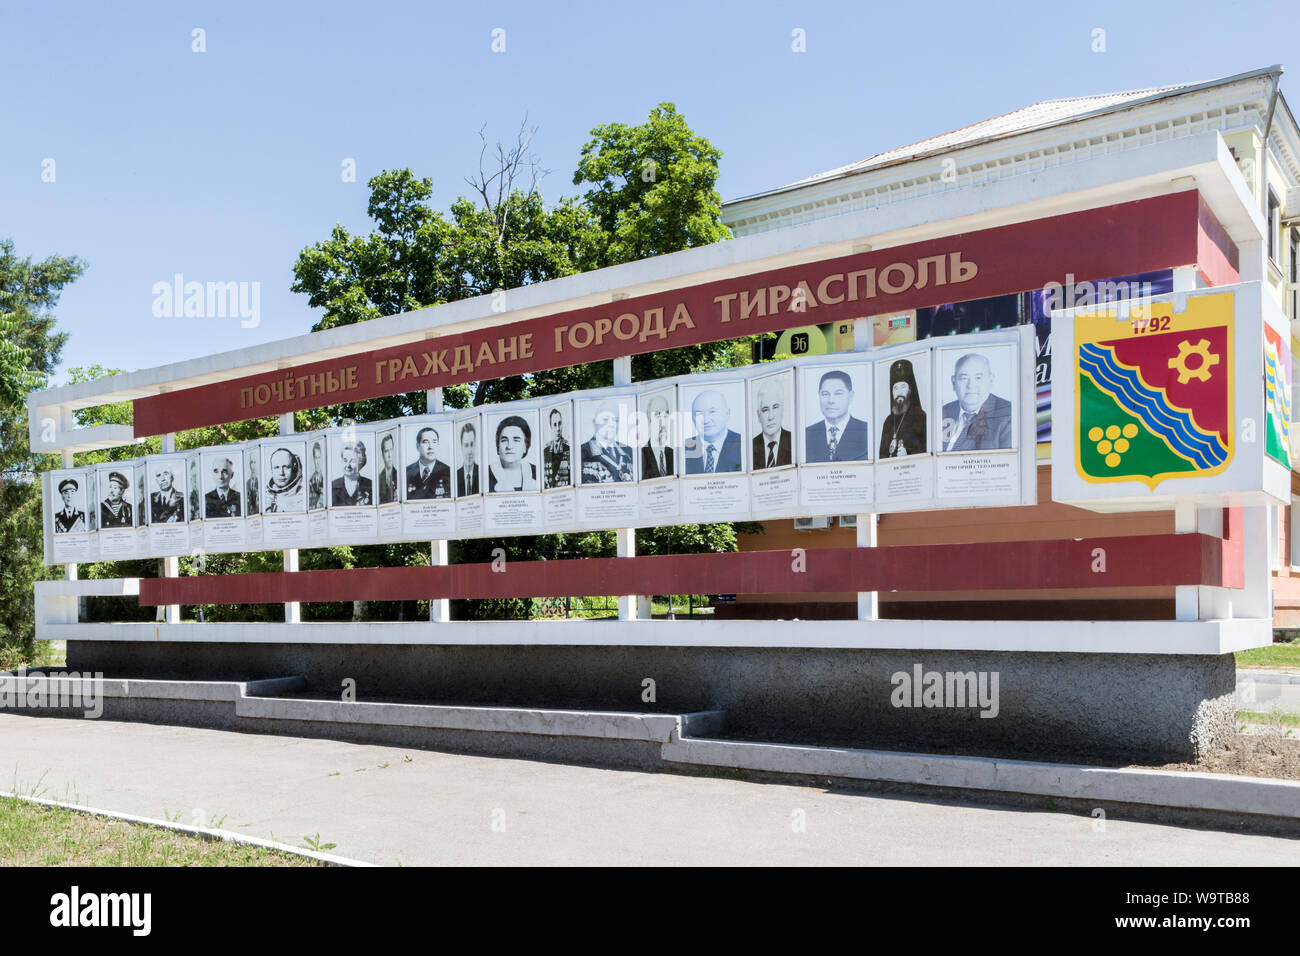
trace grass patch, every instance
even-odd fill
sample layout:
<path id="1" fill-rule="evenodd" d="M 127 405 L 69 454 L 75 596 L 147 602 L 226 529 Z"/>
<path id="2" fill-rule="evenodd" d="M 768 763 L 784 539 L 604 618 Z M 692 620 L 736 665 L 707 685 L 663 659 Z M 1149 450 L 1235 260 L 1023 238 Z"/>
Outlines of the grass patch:
<path id="1" fill-rule="evenodd" d="M 20 644 L 0 644 L 0 671 L 47 666 L 63 667 L 66 663 L 66 642 L 59 641 L 57 647 L 50 640 L 35 641 L 31 650 L 27 649 Z"/>
<path id="2" fill-rule="evenodd" d="M 1300 715 L 1277 711 L 1268 712 L 1238 711 L 1236 717 L 1238 723 L 1270 724 L 1300 727 Z"/>
<path id="3" fill-rule="evenodd" d="M 1237 667 L 1244 667 L 1300 668 L 1300 640 L 1283 643 L 1275 643 L 1271 646 L 1240 651 L 1235 654 Z"/>
<path id="4" fill-rule="evenodd" d="M 64 809 L 33 804 L 16 797 L 0 798 L 0 866 L 318 866 L 315 861 L 267 849 L 190 835 Z"/>

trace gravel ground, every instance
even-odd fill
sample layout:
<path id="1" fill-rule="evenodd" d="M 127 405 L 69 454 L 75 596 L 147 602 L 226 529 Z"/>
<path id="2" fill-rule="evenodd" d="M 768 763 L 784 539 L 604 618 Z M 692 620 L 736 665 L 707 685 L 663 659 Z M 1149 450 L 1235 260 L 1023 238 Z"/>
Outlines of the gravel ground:
<path id="1" fill-rule="evenodd" d="M 1238 734 L 1231 745 L 1199 764 L 1184 763 L 1160 765 L 1154 769 L 1241 775 L 1300 781 L 1300 739 L 1282 737 L 1287 728 L 1283 727 L 1270 734 L 1257 729 L 1253 735 Z M 1267 725 L 1252 725 L 1256 728 L 1263 728 Z"/>

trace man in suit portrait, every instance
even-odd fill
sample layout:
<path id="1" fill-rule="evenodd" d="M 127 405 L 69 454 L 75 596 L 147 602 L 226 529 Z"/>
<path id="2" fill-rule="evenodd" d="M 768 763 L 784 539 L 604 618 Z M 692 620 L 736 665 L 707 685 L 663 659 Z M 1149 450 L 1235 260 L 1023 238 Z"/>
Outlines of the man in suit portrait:
<path id="1" fill-rule="evenodd" d="M 79 484 L 75 479 L 68 477 L 59 483 L 58 490 L 63 500 L 64 506 L 62 510 L 55 513 L 54 520 L 54 528 L 57 533 L 83 532 L 87 530 L 85 512 L 75 507 L 73 496 L 79 489 Z"/>
<path id="2" fill-rule="evenodd" d="M 878 458 L 894 458 L 923 453 L 927 451 L 927 419 L 922 404 L 911 361 L 899 358 L 890 365 L 890 412 L 882 422 Z"/>
<path id="3" fill-rule="evenodd" d="M 646 405 L 648 440 L 641 448 L 642 466 L 641 478 L 646 479 L 675 476 L 673 455 L 674 455 L 671 424 L 672 414 L 667 401 L 663 395 L 653 395 Z"/>
<path id="4" fill-rule="evenodd" d="M 581 446 L 582 484 L 634 481 L 632 448 L 618 441 L 621 407 L 615 400 L 599 403 L 593 416 L 593 437 Z"/>
<path id="5" fill-rule="evenodd" d="M 958 359 L 951 382 L 957 399 L 943 405 L 943 451 L 967 451 L 1012 448 L 1012 418 L 1010 401 L 991 393 L 994 377 L 988 357 L 978 352 L 970 352 Z"/>
<path id="6" fill-rule="evenodd" d="M 212 470 L 215 486 L 205 494 L 205 518 L 235 518 L 242 516 L 241 499 L 239 492 L 230 486 L 234 474 L 233 463 L 229 458 L 215 460 Z"/>
<path id="7" fill-rule="evenodd" d="M 761 382 L 755 392 L 755 411 L 761 431 L 753 437 L 753 468 L 757 470 L 792 464 L 792 436 L 790 431 L 783 427 L 785 416 L 785 388 L 781 378 L 769 378 Z"/>
<path id="8" fill-rule="evenodd" d="M 571 447 L 564 434 L 563 414 L 560 408 L 553 408 L 548 416 L 548 424 L 551 430 L 552 438 L 543 448 L 543 487 L 548 489 L 571 485 Z"/>
<path id="9" fill-rule="evenodd" d="M 805 454 L 807 462 L 869 461 L 870 438 L 867 422 L 853 417 L 850 412 L 854 398 L 852 379 L 847 371 L 835 369 L 823 373 L 819 381 L 818 398 L 823 419 L 808 426 L 805 430 Z"/>
<path id="10" fill-rule="evenodd" d="M 308 507 L 313 510 L 325 507 L 324 495 L 325 485 L 325 475 L 323 459 L 323 442 L 317 441 L 312 444 L 312 472 L 309 478 L 308 487 Z"/>
<path id="11" fill-rule="evenodd" d="M 395 441 L 392 433 L 382 435 L 380 441 L 382 466 L 378 475 L 379 493 L 378 503 L 383 505 L 398 502 L 398 477 L 395 463 Z"/>
<path id="12" fill-rule="evenodd" d="M 480 493 L 480 468 L 476 460 L 477 440 L 477 431 L 473 422 L 465 422 L 460 431 L 460 458 L 461 464 L 457 469 L 457 496 L 476 495 Z"/>
<path id="13" fill-rule="evenodd" d="M 158 489 L 150 494 L 150 523 L 177 523 L 185 521 L 184 497 L 174 488 L 174 476 L 170 465 L 163 464 L 154 477 Z"/>
<path id="14" fill-rule="evenodd" d="M 199 479 L 199 459 L 196 455 L 188 460 L 189 488 L 189 512 L 191 520 L 198 520 L 201 514 L 200 509 L 200 497 L 201 491 Z"/>
<path id="15" fill-rule="evenodd" d="M 449 465 L 439 460 L 437 455 L 440 444 L 440 433 L 434 426 L 424 426 L 416 433 L 417 460 L 406 467 L 406 500 L 446 499 L 451 497 L 451 477 Z"/>
<path id="16" fill-rule="evenodd" d="M 692 418 L 696 434 L 685 441 L 686 474 L 709 474 L 723 472 L 740 472 L 743 466 L 740 434 L 728 428 L 730 412 L 725 396 L 717 390 L 705 390 L 697 395 L 692 404 Z"/>
<path id="17" fill-rule="evenodd" d="M 360 473 L 368 461 L 366 445 L 360 440 L 351 439 L 344 441 L 340 450 L 343 474 L 332 482 L 330 503 L 332 507 L 347 506 L 368 506 L 374 504 L 373 488 L 371 480 Z"/>

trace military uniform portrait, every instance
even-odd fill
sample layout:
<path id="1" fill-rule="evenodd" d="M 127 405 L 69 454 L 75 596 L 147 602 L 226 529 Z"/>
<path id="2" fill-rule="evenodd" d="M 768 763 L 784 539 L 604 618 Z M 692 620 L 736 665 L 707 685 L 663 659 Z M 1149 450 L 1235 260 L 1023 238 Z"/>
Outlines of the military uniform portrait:
<path id="1" fill-rule="evenodd" d="M 86 506 L 87 498 L 86 473 L 55 473 L 50 480 L 58 492 L 53 518 L 53 529 L 55 534 L 82 533 L 90 530 Z"/>
<path id="2" fill-rule="evenodd" d="M 573 407 L 571 401 L 555 405 L 544 406 L 541 411 L 541 419 L 545 442 L 542 449 L 543 489 L 567 487 L 573 485 L 573 450 L 571 434 Z"/>
<path id="3" fill-rule="evenodd" d="M 149 492 L 148 505 L 149 509 L 148 524 L 181 523 L 187 521 L 186 498 L 186 473 L 184 459 L 148 459 L 146 464 Z"/>
<path id="4" fill-rule="evenodd" d="M 928 419 L 926 408 L 930 403 L 930 383 L 931 352 L 919 351 L 876 363 L 875 377 L 876 387 L 875 416 L 878 423 L 877 460 L 924 454 L 930 450 Z"/>
<path id="5" fill-rule="evenodd" d="M 401 447 L 407 463 L 404 468 L 404 501 L 433 500 L 450 500 L 454 495 L 453 475 L 452 471 L 455 427 L 449 420 L 406 424 L 401 427 Z"/>
<path id="6" fill-rule="evenodd" d="M 244 516 L 242 488 L 243 484 L 242 463 L 243 456 L 238 450 L 231 452 L 207 452 L 202 455 L 202 468 L 205 492 L 203 501 L 204 519 L 240 518 Z"/>
<path id="7" fill-rule="evenodd" d="M 614 396 L 613 397 L 581 400 L 577 402 L 578 434 L 583 437 L 580 449 L 581 484 L 585 485 L 636 481 L 633 448 L 626 442 L 636 408 L 634 396 Z"/>
<path id="8" fill-rule="evenodd" d="M 133 465 L 116 463 L 112 466 L 98 469 L 101 498 L 98 504 L 100 530 L 120 528 L 132 528 L 136 526 L 136 505 L 133 500 L 135 484 Z"/>

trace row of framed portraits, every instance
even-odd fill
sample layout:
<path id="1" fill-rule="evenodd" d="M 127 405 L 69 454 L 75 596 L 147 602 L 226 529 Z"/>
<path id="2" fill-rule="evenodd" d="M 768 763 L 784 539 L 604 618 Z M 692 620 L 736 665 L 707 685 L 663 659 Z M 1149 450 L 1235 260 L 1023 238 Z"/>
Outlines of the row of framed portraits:
<path id="1" fill-rule="evenodd" d="M 1023 414 L 1023 399 L 1033 400 L 1033 349 L 1025 328 L 912 343 L 863 353 L 838 353 L 480 408 L 357 425 L 45 473 L 47 563 L 355 543 L 548 533 L 703 522 L 1031 503 L 1035 494 L 1032 465 L 1034 416 Z"/>

